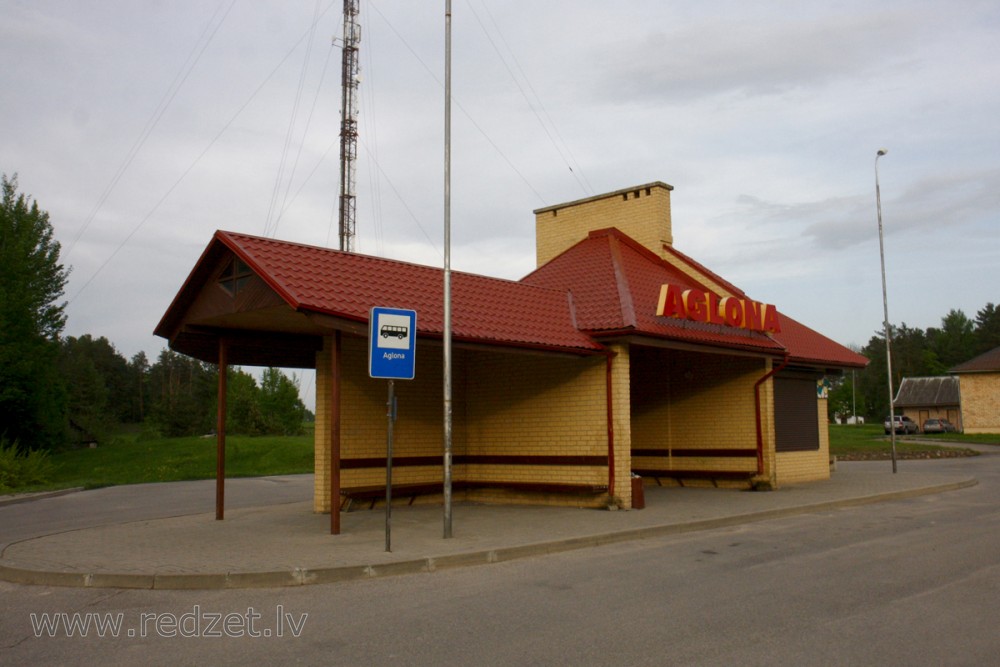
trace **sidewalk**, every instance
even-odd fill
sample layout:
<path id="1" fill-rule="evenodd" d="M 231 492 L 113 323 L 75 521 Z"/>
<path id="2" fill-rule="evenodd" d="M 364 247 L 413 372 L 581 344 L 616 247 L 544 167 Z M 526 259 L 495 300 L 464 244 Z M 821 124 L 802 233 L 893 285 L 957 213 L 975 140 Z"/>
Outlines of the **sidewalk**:
<path id="1" fill-rule="evenodd" d="M 452 514 L 453 538 L 443 539 L 443 513 L 440 505 L 397 506 L 392 509 L 391 554 L 385 551 L 385 515 L 383 509 L 353 511 L 342 515 L 342 535 L 329 535 L 329 515 L 313 514 L 310 499 L 278 504 L 263 493 L 251 508 L 227 509 L 225 521 L 215 521 L 213 507 L 205 507 L 206 512 L 168 518 L 131 520 L 62 531 L 9 543 L 0 556 L 0 579 L 17 583 L 64 586 L 175 589 L 271 587 L 324 583 L 498 562 L 580 548 L 726 526 L 966 488 L 978 482 L 970 474 L 909 463 L 893 475 L 887 462 L 840 464 L 830 480 L 762 492 L 646 486 L 644 510 L 622 511 L 525 506 L 454 505 Z"/>

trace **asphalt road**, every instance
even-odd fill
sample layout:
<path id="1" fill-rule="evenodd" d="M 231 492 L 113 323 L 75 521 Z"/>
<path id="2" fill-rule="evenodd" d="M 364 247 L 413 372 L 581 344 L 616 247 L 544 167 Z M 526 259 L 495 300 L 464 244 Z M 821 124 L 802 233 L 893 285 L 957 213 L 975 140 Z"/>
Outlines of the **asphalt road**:
<path id="1" fill-rule="evenodd" d="M 997 665 L 1000 645 L 995 619 L 1000 615 L 1000 455 L 977 457 L 900 464 L 969 471 L 981 480 L 978 486 L 954 492 L 781 519 L 737 527 L 620 544 L 492 565 L 323 586 L 260 590 L 179 591 L 47 588 L 0 583 L 0 664 L 225 664 L 432 665 L 645 665 Z M 39 628 L 43 614 L 65 614 L 92 622 L 86 637 L 67 635 L 65 626 Z M 122 620 L 117 637 L 99 637 L 93 622 L 100 617 Z"/>
<path id="2" fill-rule="evenodd" d="M 44 503 L 24 502 L 0 506 L 0 525 L 4 526 L 0 539 L 0 551 L 13 542 L 49 534 L 131 520 L 165 518 L 215 511 L 215 482 L 191 481 L 155 484 L 114 486 L 51 498 Z M 225 485 L 225 510 L 254 506 L 263 492 L 273 503 L 298 502 L 311 499 L 313 491 L 313 475 L 292 475 L 255 478 L 227 478 Z"/>

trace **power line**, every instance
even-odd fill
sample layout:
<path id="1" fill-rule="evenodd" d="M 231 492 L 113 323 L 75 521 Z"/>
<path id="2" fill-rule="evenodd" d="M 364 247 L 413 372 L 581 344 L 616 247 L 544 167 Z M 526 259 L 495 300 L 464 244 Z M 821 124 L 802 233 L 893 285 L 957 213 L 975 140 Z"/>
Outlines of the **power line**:
<path id="1" fill-rule="evenodd" d="M 460 102 L 453 97 L 452 101 L 477 131 L 481 134 L 497 153 L 520 178 L 524 183 L 535 195 L 543 205 L 546 201 L 525 176 L 514 164 L 464 107 Z M 421 58 L 394 26 L 377 7 L 373 1 L 369 0 L 369 4 L 379 15 L 400 41 L 440 87 L 444 90 L 444 85 L 434 72 Z"/>
<path id="2" fill-rule="evenodd" d="M 284 203 L 278 206 L 278 212 L 272 224 L 272 214 L 275 210 L 279 192 L 283 179 L 288 152 L 291 142 L 305 81 L 312 49 L 311 49 L 320 6 L 318 0 L 315 5 L 313 21 L 310 30 L 296 91 L 283 146 L 279 165 L 265 222 L 264 236 L 271 236 L 276 233 Z M 284 199 L 286 201 L 298 160 L 297 156 L 285 190 Z M 301 142 L 300 144 L 299 156 L 301 153 Z"/>
<path id="3" fill-rule="evenodd" d="M 473 15 L 496 52 L 533 113 L 558 154 L 583 190 L 588 195 L 594 194 L 594 190 L 585 176 L 578 162 L 573 155 L 568 145 L 558 131 L 558 126 L 553 120 L 545 107 L 543 102 L 521 66 L 516 56 L 516 52 L 510 47 L 487 4 L 483 2 L 483 7 L 501 41 L 506 48 L 514 64 L 548 122 L 542 119 L 528 95 L 508 65 L 504 56 L 494 42 L 469 0 L 468 5 Z M 556 136 L 554 139 L 548 128 L 551 127 Z"/>
<path id="4" fill-rule="evenodd" d="M 301 43 L 309 34 L 316 23 L 321 20 L 333 5 L 332 1 L 300 37 L 272 70 L 230 118 L 208 144 L 163 195 L 146 215 L 139 221 L 115 249 L 85 282 L 68 303 L 73 303 L 145 224 L 229 128 L 256 97 L 264 87 L 274 76 L 297 49 Z"/>
<path id="5" fill-rule="evenodd" d="M 209 19 L 191 50 L 158 104 L 130 148 L 125 157 L 70 244 L 66 252 L 67 257 L 72 253 L 77 243 L 91 224 L 145 143 L 210 44 L 235 4 L 236 0 L 232 0 L 222 16 L 216 24 L 216 19 L 223 5 L 221 1 L 213 14 Z"/>

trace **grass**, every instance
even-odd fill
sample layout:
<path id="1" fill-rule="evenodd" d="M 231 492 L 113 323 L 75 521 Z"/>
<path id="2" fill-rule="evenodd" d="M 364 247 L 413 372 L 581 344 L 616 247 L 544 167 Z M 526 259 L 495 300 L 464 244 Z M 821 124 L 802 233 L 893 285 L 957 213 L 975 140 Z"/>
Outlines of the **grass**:
<path id="1" fill-rule="evenodd" d="M 137 433 L 124 433 L 113 440 L 94 449 L 78 449 L 52 454 L 49 458 L 52 468 L 46 483 L 16 489 L 20 492 L 82 487 L 89 488 L 128 484 L 214 478 L 216 461 L 216 442 L 214 437 L 160 438 L 143 438 Z M 227 437 L 226 476 L 233 477 L 310 473 L 313 469 L 313 437 L 310 426 L 304 436 L 231 436 Z M 841 460 L 862 459 L 889 459 L 890 443 L 880 424 L 861 425 L 830 425 L 830 452 Z M 897 458 L 932 458 L 975 455 L 973 451 L 935 445 L 935 441 L 963 442 L 1000 445 L 1000 435 L 935 434 L 907 437 L 907 441 L 897 440 Z"/>
<path id="2" fill-rule="evenodd" d="M 843 460 L 858 459 L 888 459 L 891 455 L 891 447 L 890 440 L 881 424 L 843 425 L 831 424 L 830 429 L 830 446 L 831 454 Z M 907 436 L 904 441 L 902 436 L 898 435 L 896 444 L 897 458 L 937 458 L 947 456 L 968 456 L 977 454 L 970 450 L 933 444 L 936 441 L 987 444 L 1000 444 L 1000 435 L 970 435 L 952 433 L 928 435 Z"/>
<path id="3" fill-rule="evenodd" d="M 53 467 L 47 483 L 17 490 L 22 492 L 79 487 L 90 488 L 127 484 L 189 480 L 214 478 L 216 467 L 216 439 L 212 437 L 198 437 L 142 439 L 133 434 L 126 434 L 94 449 L 78 449 L 56 453 L 51 456 Z M 314 470 L 312 430 L 301 436 L 228 436 L 226 445 L 226 477 L 234 477 L 310 473 Z"/>

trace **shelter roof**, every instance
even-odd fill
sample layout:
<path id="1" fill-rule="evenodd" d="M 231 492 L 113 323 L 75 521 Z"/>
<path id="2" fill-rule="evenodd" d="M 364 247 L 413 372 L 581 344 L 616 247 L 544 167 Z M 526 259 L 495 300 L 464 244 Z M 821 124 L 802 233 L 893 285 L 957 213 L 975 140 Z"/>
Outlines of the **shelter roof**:
<path id="1" fill-rule="evenodd" d="M 344 320 L 367 324 L 370 309 L 376 305 L 417 310 L 417 327 L 419 335 L 440 338 L 443 334 L 443 269 L 232 232 L 218 231 L 155 331 L 159 335 L 173 339 L 211 271 L 207 267 L 227 251 L 237 256 L 295 312 L 325 315 Z M 452 271 L 452 336 L 455 341 L 589 353 L 601 351 L 602 347 L 574 325 L 570 296 L 561 290 Z"/>
<path id="2" fill-rule="evenodd" d="M 655 315 L 661 287 L 667 283 L 745 299 L 744 292 L 677 251 L 667 247 L 664 259 L 615 228 L 596 231 L 518 282 L 452 271 L 452 338 L 457 342 L 589 354 L 603 351 L 601 340 L 630 335 L 661 341 L 775 356 L 788 354 L 790 362 L 825 367 L 864 367 L 868 360 L 781 313 L 781 332 L 771 334 L 734 327 Z M 218 230 L 154 332 L 170 340 L 172 348 L 211 362 L 217 353 L 219 331 L 243 333 L 233 348 L 231 363 L 309 366 L 318 337 L 334 329 L 363 330 L 374 305 L 417 310 L 418 334 L 433 339 L 443 337 L 443 269 L 226 231 Z M 241 301 L 224 296 L 216 285 L 224 266 L 234 255 L 254 273 L 257 287 Z M 259 338 L 262 331 L 274 334 L 273 338 Z"/>

